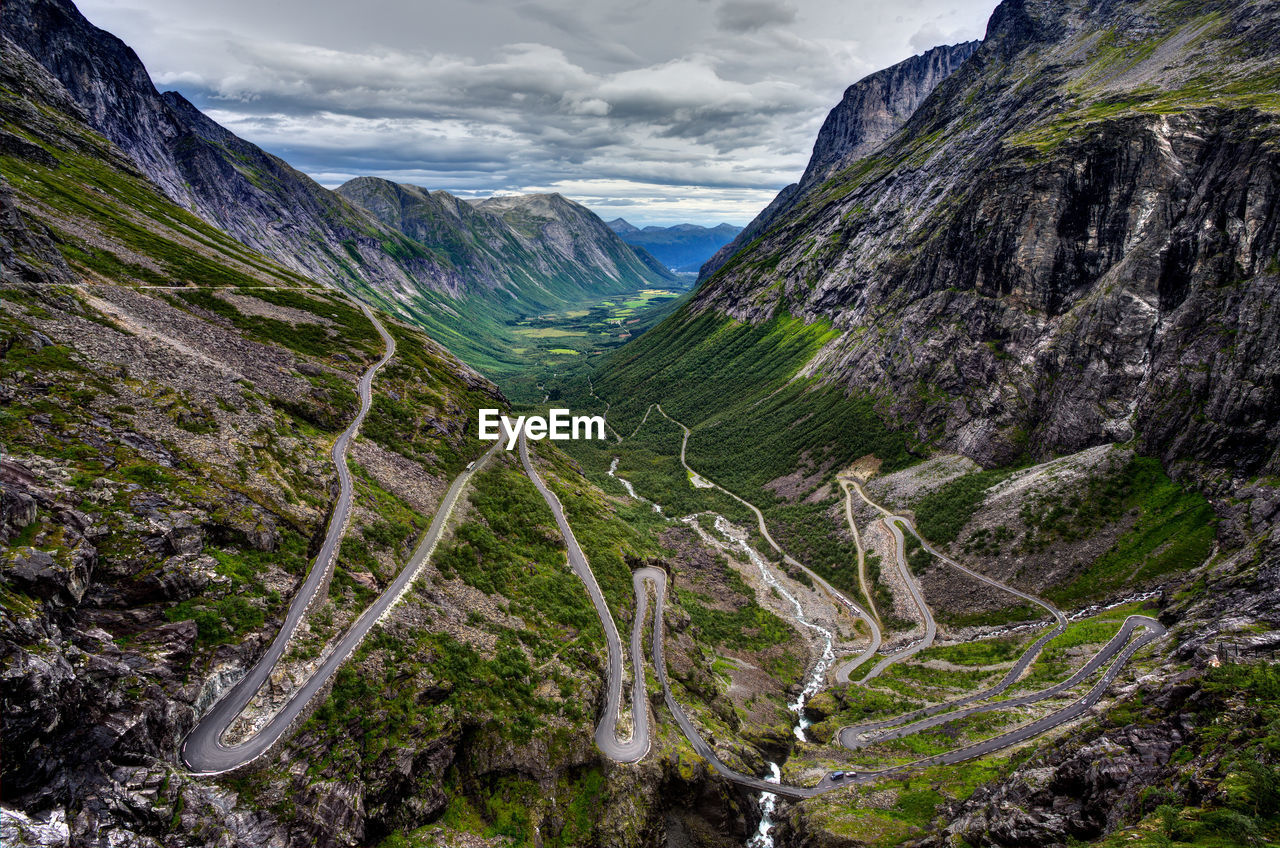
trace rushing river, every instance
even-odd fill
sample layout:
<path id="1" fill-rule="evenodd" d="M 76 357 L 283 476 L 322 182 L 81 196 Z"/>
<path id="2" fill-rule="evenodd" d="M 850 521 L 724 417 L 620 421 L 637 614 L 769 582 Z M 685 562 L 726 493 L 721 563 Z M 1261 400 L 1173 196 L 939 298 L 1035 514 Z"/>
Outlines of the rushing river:
<path id="1" fill-rule="evenodd" d="M 756 833 L 751 836 L 747 843 L 748 848 L 773 848 L 774 844 L 772 833 L 774 823 L 772 816 L 775 811 L 778 797 L 772 793 L 762 792 L 760 798 L 761 819 L 758 825 Z M 771 783 L 781 783 L 781 772 L 777 763 L 769 762 L 770 775 L 764 779 Z"/>
<path id="2" fill-rule="evenodd" d="M 804 709 L 808 700 L 824 687 L 827 672 L 835 661 L 834 647 L 835 637 L 831 631 L 808 620 L 803 606 L 777 577 L 764 559 L 747 541 L 748 535 L 719 514 L 713 514 L 717 531 L 727 544 L 719 543 L 702 528 L 695 515 L 680 519 L 690 526 L 702 537 L 713 544 L 735 549 L 745 555 L 757 568 L 762 578 L 780 597 L 794 607 L 794 620 L 817 635 L 824 646 L 821 655 L 794 701 L 788 704 L 789 709 L 797 715 L 793 730 L 797 740 L 807 741 L 805 730 L 812 724 L 805 715 Z M 748 848 L 774 848 L 772 832 L 774 822 L 772 816 L 776 808 L 778 796 L 770 792 L 761 792 L 759 799 L 761 819 L 756 832 L 748 841 Z M 620 458 L 614 456 L 607 474 L 619 481 L 632 498 L 650 504 L 656 513 L 663 514 L 661 506 L 638 495 L 630 481 L 616 473 Z M 781 783 L 781 773 L 779 763 L 768 762 L 770 773 L 765 779 L 771 783 Z M 695 486 L 701 481 L 694 477 Z"/>
<path id="3" fill-rule="evenodd" d="M 797 622 L 817 634 L 823 645 L 822 653 L 797 697 L 787 706 L 797 715 L 793 730 L 798 741 L 807 741 L 805 731 L 811 724 L 803 712 L 807 701 L 823 687 L 827 673 L 834 661 L 834 634 L 825 628 L 808 620 L 802 604 L 777 577 L 764 559 L 747 541 L 747 534 L 720 515 L 715 514 L 715 528 L 727 543 L 726 547 L 735 549 L 745 555 L 757 568 L 763 580 L 783 599 L 794 607 L 794 617 Z M 759 799 L 761 819 L 756 832 L 748 841 L 748 848 L 773 848 L 772 829 L 774 825 L 772 816 L 776 808 L 777 796 L 769 792 L 761 792 Z M 709 541 L 715 542 L 698 523 L 695 516 L 681 519 Z M 764 779 L 772 783 L 779 783 L 781 779 L 779 763 L 769 762 L 770 775 Z"/>
<path id="4" fill-rule="evenodd" d="M 804 708 L 808 700 L 824 687 L 827 672 L 835 660 L 834 647 L 835 638 L 833 633 L 825 628 L 808 620 L 801 603 L 780 581 L 757 551 L 747 543 L 745 534 L 722 516 L 715 515 L 715 528 L 734 547 L 746 555 L 758 569 L 763 580 L 794 608 L 794 617 L 797 622 L 817 634 L 823 645 L 823 651 L 796 699 L 787 706 L 798 716 L 793 730 L 798 740 L 806 741 L 805 729 L 812 723 L 805 717 Z"/>
<path id="5" fill-rule="evenodd" d="M 619 461 L 619 457 L 614 457 L 607 473 L 622 484 L 631 497 L 642 502 L 649 503 L 655 512 L 659 514 L 663 514 L 661 506 L 655 502 L 650 501 L 638 495 L 630 481 L 625 478 L 618 476 L 616 472 Z"/>

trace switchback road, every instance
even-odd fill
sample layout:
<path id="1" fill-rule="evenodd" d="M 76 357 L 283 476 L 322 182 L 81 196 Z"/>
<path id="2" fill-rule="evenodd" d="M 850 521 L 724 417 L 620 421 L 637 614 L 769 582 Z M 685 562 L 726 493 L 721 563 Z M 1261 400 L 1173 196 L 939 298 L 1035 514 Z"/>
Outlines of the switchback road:
<path id="1" fill-rule="evenodd" d="M 499 439 L 489 451 L 455 479 L 440 504 L 423 539 L 395 580 L 344 634 L 321 665 L 262 728 L 240 744 L 226 745 L 221 740 L 227 729 L 244 710 L 280 660 L 303 615 L 332 570 L 334 559 L 348 521 L 354 489 L 346 460 L 348 448 L 370 408 L 372 383 L 377 372 L 395 354 L 395 341 L 365 305 L 360 306 L 384 340 L 386 354 L 363 375 L 359 383 L 360 411 L 335 442 L 331 455 L 339 476 L 340 490 L 328 527 L 325 541 L 304 582 L 290 604 L 285 621 L 271 645 L 250 671 L 217 701 L 185 739 L 179 752 L 188 769 L 199 774 L 218 774 L 251 762 L 271 748 L 388 610 L 399 600 L 433 551 L 465 484 L 502 445 Z"/>
<path id="2" fill-rule="evenodd" d="M 785 563 L 804 572 L 811 580 L 839 606 L 843 605 L 851 614 L 866 624 L 870 634 L 870 643 L 863 652 L 844 664 L 841 669 L 845 674 L 870 659 L 879 649 L 882 643 L 882 635 L 876 619 L 836 589 L 827 581 L 811 569 L 787 554 L 769 533 L 763 514 L 755 505 L 699 474 L 689 466 L 686 458 L 687 444 L 692 431 L 683 423 L 669 416 L 658 403 L 654 405 L 663 417 L 680 427 L 683 434 L 680 457 L 680 461 L 685 470 L 696 479 L 734 499 L 752 512 L 756 519 L 761 534 L 766 541 L 782 558 Z"/>
<path id="3" fill-rule="evenodd" d="M 776 783 L 741 773 L 724 764 L 673 696 L 665 670 L 663 618 L 667 574 L 649 566 L 632 574 L 637 610 L 632 634 L 633 704 L 644 703 L 639 637 L 648 613 L 648 587 L 653 586 L 655 596 L 652 647 L 655 673 L 670 712 L 694 749 L 722 776 L 748 788 L 795 799 L 811 798 L 852 783 L 868 783 L 928 766 L 959 763 L 1025 742 L 1079 717 L 1099 701 L 1135 652 L 1168 632 L 1156 619 L 1139 615 L 1128 616 L 1118 633 L 1076 673 L 1054 686 L 1006 700 L 976 704 L 1006 691 L 1027 669 L 1046 643 L 1065 630 L 1066 617 L 1050 604 L 969 569 L 933 548 L 918 532 L 909 518 L 894 514 L 870 500 L 857 483 L 851 483 L 863 500 L 885 515 L 884 520 L 894 534 L 901 565 L 904 569 L 902 526 L 907 528 L 932 555 L 974 578 L 1047 609 L 1058 625 L 1041 636 L 1019 659 L 1000 683 L 967 697 L 887 719 L 841 729 L 836 740 L 853 751 L 875 740 L 898 738 L 974 714 L 1035 703 L 1065 693 L 1111 662 L 1102 676 L 1083 696 L 1039 719 L 959 749 L 883 769 L 850 771 L 839 781 L 825 774 L 816 785 L 804 787 Z M 614 634 L 610 643 L 610 697 L 596 734 L 612 721 L 616 726 L 620 684 L 620 661 L 615 675 L 613 657 L 621 650 L 617 632 L 585 558 L 574 540 L 570 546 L 579 554 L 574 569 L 588 587 L 606 632 Z M 790 564 L 805 570 L 824 590 L 853 609 L 879 635 L 874 619 L 804 566 L 785 554 L 769 533 L 759 508 L 696 473 L 688 464 L 685 456 L 690 430 L 654 404 L 662 415 L 682 427 L 681 463 L 689 474 L 741 502 L 756 516 L 762 536 Z M 526 469 L 551 508 L 568 544 L 573 537 L 558 503 L 533 472 L 523 440 L 520 448 Z M 934 622 L 908 571 L 904 576 L 915 600 L 930 625 Z M 926 643 L 930 642 L 936 625 L 927 628 Z M 886 664 L 882 662 L 864 680 L 872 677 Z M 859 658 L 860 662 L 874 653 L 874 648 Z M 847 516 L 852 520 L 850 504 L 846 501 Z M 871 739 L 865 737 L 874 731 L 883 731 Z"/>
<path id="4" fill-rule="evenodd" d="M 1034 657 L 1027 652 L 999 684 L 964 699 L 913 712 L 890 720 L 842 728 L 838 735 L 840 743 L 850 749 L 858 749 L 869 744 L 903 737 L 971 715 L 1032 704 L 1062 694 L 1090 677 L 1128 642 L 1134 630 L 1140 627 L 1163 633 L 1164 629 L 1155 619 L 1140 615 L 1127 616 L 1118 633 L 1090 660 L 1067 679 L 1045 689 L 999 701 L 990 701 L 963 709 L 959 708 L 997 696 L 1007 690 L 1020 676 Z"/>
<path id="5" fill-rule="evenodd" d="M 582 582 L 594 606 L 605 634 L 607 651 L 606 686 L 606 706 L 595 731 L 595 741 L 600 750 L 612 759 L 621 762 L 637 762 L 648 752 L 650 746 L 649 721 L 641 661 L 644 654 L 639 651 L 640 641 L 641 611 L 638 606 L 632 640 L 633 693 L 632 698 L 632 731 L 629 739 L 621 739 L 618 732 L 621 710 L 623 674 L 622 644 L 616 625 L 592 570 L 566 519 L 559 500 L 543 481 L 531 462 L 523 429 L 519 438 L 519 449 L 522 463 L 528 476 L 549 507 L 566 544 L 569 566 Z"/>
<path id="6" fill-rule="evenodd" d="M 865 683 L 895 663 L 914 656 L 925 648 L 929 647 L 938 634 L 938 624 L 933 619 L 933 612 L 925 602 L 914 576 L 906 563 L 906 542 L 898 525 L 886 520 L 886 525 L 893 535 L 893 559 L 897 560 L 897 570 L 908 590 L 924 624 L 924 638 L 888 655 L 871 668 L 858 683 Z M 849 498 L 849 489 L 845 483 L 845 496 Z M 849 677 L 846 669 L 840 669 L 845 672 L 845 684 Z"/>
<path id="7" fill-rule="evenodd" d="M 1065 631 L 1067 624 L 1066 616 L 1052 604 L 971 569 L 940 552 L 919 534 L 913 522 L 907 517 L 895 514 L 871 499 L 857 482 L 846 481 L 868 505 L 880 512 L 895 535 L 901 565 L 905 570 L 905 563 L 901 563 L 902 540 L 901 527 L 905 526 L 929 553 L 948 565 L 984 583 L 1042 607 L 1054 617 L 1055 626 L 1043 634 L 1023 653 L 1003 679 L 993 686 L 965 697 L 905 713 L 892 718 L 840 729 L 838 737 L 846 747 L 861 747 L 849 744 L 873 731 L 895 726 L 921 718 L 944 713 L 999 695 L 1015 683 L 1038 656 L 1048 642 Z M 883 669 L 872 669 L 876 673 Z M 868 675 L 864 682 L 874 675 Z"/>
<path id="8" fill-rule="evenodd" d="M 847 522 L 854 540 L 857 556 L 857 562 L 859 586 L 868 605 L 868 610 L 878 623 L 883 623 L 879 612 L 876 607 L 874 595 L 867 582 L 866 567 L 866 552 L 862 544 L 860 533 L 853 515 L 852 506 L 852 494 L 851 490 L 845 481 L 841 481 L 845 496 L 844 503 Z"/>

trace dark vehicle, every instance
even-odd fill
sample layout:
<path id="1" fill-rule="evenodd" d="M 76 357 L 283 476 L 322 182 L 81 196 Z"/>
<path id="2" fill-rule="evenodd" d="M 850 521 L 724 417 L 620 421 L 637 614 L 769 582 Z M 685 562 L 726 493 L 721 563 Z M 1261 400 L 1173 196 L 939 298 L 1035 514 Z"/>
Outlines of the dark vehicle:
<path id="1" fill-rule="evenodd" d="M 841 771 L 832 771 L 829 776 L 833 780 L 841 780 L 845 778 L 847 772 Z"/>

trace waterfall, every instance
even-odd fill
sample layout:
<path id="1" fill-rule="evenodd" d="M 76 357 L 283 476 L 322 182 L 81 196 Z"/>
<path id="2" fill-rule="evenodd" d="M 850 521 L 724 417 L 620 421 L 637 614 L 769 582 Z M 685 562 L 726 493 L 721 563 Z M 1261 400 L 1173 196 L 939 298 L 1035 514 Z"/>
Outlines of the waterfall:
<path id="1" fill-rule="evenodd" d="M 827 671 L 835 660 L 834 649 L 835 636 L 832 632 L 810 621 L 805 617 L 803 607 L 768 567 L 767 562 L 747 543 L 743 534 L 722 516 L 715 515 L 715 528 L 728 540 L 747 555 L 756 566 L 765 582 L 794 607 L 796 622 L 820 635 L 824 645 L 822 654 L 798 696 L 788 707 L 797 714 L 797 722 L 793 730 L 798 740 L 806 742 L 805 729 L 812 723 L 804 716 L 804 707 L 807 701 L 823 687 Z"/>
<path id="2" fill-rule="evenodd" d="M 663 514 L 661 506 L 638 495 L 630 481 L 617 475 L 616 470 L 619 463 L 619 457 L 614 457 L 607 474 L 617 480 L 621 483 L 632 498 L 650 504 L 654 511 L 660 515 Z"/>
<path id="3" fill-rule="evenodd" d="M 747 843 L 748 848 L 773 848 L 774 842 L 771 832 L 774 825 L 772 817 L 777 805 L 777 796 L 770 792 L 760 792 L 760 804 L 761 818 L 755 834 L 751 836 Z M 770 775 L 764 779 L 771 783 L 780 783 L 781 775 L 779 765 L 772 761 L 768 763 Z"/>

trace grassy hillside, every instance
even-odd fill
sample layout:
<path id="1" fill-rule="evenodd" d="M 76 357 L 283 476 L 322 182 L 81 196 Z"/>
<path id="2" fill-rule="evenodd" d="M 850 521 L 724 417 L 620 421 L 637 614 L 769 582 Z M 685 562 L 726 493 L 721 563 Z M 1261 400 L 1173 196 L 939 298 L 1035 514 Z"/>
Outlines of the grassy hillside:
<path id="1" fill-rule="evenodd" d="M 838 333 L 823 322 L 808 324 L 783 313 L 759 325 L 744 324 L 709 312 L 695 315 L 686 307 L 606 360 L 592 375 L 596 394 L 610 403 L 610 422 L 621 432 L 631 432 L 651 403 L 660 403 L 665 411 L 692 429 L 688 452 L 690 465 L 762 507 L 779 499 L 764 485 L 801 468 L 824 477 L 862 456 L 874 453 L 889 470 L 910 462 L 909 439 L 890 429 L 878 414 L 874 397 L 847 397 L 844 392 L 798 374 L 812 355 Z M 573 396 L 580 399 L 583 387 L 576 386 Z"/>
<path id="2" fill-rule="evenodd" d="M 556 194 L 496 198 L 473 204 L 446 193 L 364 176 L 344 184 L 336 191 L 445 268 L 442 284 L 377 295 L 386 305 L 412 317 L 467 362 L 500 383 L 518 400 L 537 400 L 545 394 L 537 388 L 557 368 L 574 365 L 573 357 L 616 347 L 631 315 L 594 315 L 592 321 L 580 322 L 611 297 L 628 302 L 643 297 L 642 291 L 676 284 L 675 278 L 651 258 L 625 244 L 591 211 Z M 572 344 L 544 343 L 556 329 L 560 337 L 580 340 Z M 538 328 L 549 332 L 531 339 L 529 333 Z"/>
<path id="3" fill-rule="evenodd" d="M 551 391 L 553 400 L 566 376 L 587 373 L 601 358 L 668 315 L 684 297 L 678 288 L 643 288 L 582 296 L 581 292 L 572 300 L 549 299 L 544 307 L 514 300 L 505 304 L 484 298 L 471 298 L 463 309 L 459 302 L 439 293 L 423 293 L 403 309 L 407 315 L 467 363 L 500 385 L 514 403 L 538 403 Z"/>

